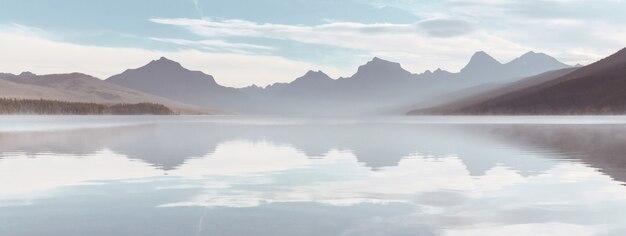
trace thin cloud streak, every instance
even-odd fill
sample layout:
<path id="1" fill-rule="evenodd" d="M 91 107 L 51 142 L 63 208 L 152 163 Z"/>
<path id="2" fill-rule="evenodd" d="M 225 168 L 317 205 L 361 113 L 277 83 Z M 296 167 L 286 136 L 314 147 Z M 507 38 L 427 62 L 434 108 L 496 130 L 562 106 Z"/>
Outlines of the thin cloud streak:
<path id="1" fill-rule="evenodd" d="M 475 51 L 483 50 L 491 53 L 500 58 L 511 59 L 533 49 L 496 37 L 488 32 L 477 30 L 471 22 L 449 19 L 429 19 L 410 24 L 375 23 L 369 24 L 350 22 L 334 22 L 309 26 L 305 25 L 265 24 L 237 19 L 220 20 L 179 18 L 173 19 L 159 19 L 151 19 L 151 21 L 160 24 L 173 26 L 182 28 L 207 39 L 217 39 L 226 40 L 235 37 L 288 40 L 311 45 L 324 45 L 363 51 L 368 53 L 354 59 L 360 62 L 367 60 L 375 56 L 381 56 L 391 60 L 400 62 L 410 70 L 418 72 L 441 67 L 453 71 L 460 70 Z M 465 45 L 461 49 L 458 45 Z"/>
<path id="2" fill-rule="evenodd" d="M 226 86 L 243 87 L 251 84 L 266 85 L 278 82 L 289 82 L 311 69 L 321 69 L 334 76 L 339 76 L 349 74 L 333 67 L 324 66 L 320 67 L 310 63 L 292 60 L 276 56 L 218 52 L 209 52 L 190 49 L 175 51 L 164 51 L 135 48 L 106 47 L 102 46 L 87 46 L 55 41 L 33 34 L 36 30 L 30 30 L 26 27 L 21 27 L 22 32 L 6 31 L 0 30 L 0 55 L 12 55 L 8 57 L 0 57 L 0 71 L 10 73 L 19 73 L 26 71 L 41 74 L 79 72 L 89 74 L 103 79 L 122 72 L 127 69 L 140 67 L 155 59 L 164 56 L 177 61 L 189 69 L 203 71 L 214 76 L 218 83 Z"/>
<path id="3" fill-rule="evenodd" d="M 626 38 L 622 37 L 626 31 L 626 27 L 622 24 L 626 19 L 623 13 L 626 9 L 626 4 L 620 0 L 540 0 L 536 1 L 514 0 L 447 0 L 425 3 L 409 0 L 396 0 L 392 1 L 374 0 L 363 0 L 373 6 L 381 8 L 392 8 L 405 10 L 421 17 L 454 17 L 462 20 L 475 22 L 479 30 L 487 31 L 494 36 L 531 48 L 536 51 L 543 51 L 569 64 L 589 64 L 626 46 Z"/>
<path id="4" fill-rule="evenodd" d="M 237 52 L 247 54 L 251 54 L 254 52 L 246 50 L 273 50 L 273 47 L 266 46 L 253 44 L 239 43 L 232 43 L 222 40 L 218 40 L 214 39 L 210 40 L 196 40 L 198 41 L 181 39 L 159 38 L 151 37 L 150 39 L 155 41 L 185 46 L 194 46 L 203 49 L 211 51 L 224 51 Z"/>

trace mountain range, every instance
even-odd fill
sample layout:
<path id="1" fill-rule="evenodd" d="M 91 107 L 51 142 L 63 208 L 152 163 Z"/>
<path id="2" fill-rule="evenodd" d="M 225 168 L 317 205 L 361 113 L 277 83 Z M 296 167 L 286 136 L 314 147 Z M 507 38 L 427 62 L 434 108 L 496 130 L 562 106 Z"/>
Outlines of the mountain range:
<path id="1" fill-rule="evenodd" d="M 481 51 L 474 54 L 467 65 L 460 71 L 459 76 L 469 79 L 481 80 L 485 82 L 504 82 L 508 79 L 521 78 L 539 74 L 547 71 L 569 67 L 569 66 L 543 53 L 528 52 L 517 58 L 507 63 L 503 64 L 493 58 L 483 51 Z"/>
<path id="2" fill-rule="evenodd" d="M 320 71 L 309 71 L 289 83 L 276 83 L 265 87 L 253 86 L 242 88 L 230 88 L 218 84 L 212 76 L 203 72 L 186 69 L 179 63 L 163 57 L 138 68 L 127 70 L 103 80 L 79 73 L 48 75 L 36 75 L 27 72 L 17 75 L 0 73 L 0 91 L 2 97 L 37 98 L 72 101 L 83 101 L 103 103 L 138 102 L 150 102 L 163 104 L 193 113 L 281 114 L 290 115 L 347 115 L 404 114 L 408 110 L 415 109 L 411 114 L 427 112 L 443 113 L 447 112 L 490 113 L 501 112 L 492 101 L 489 106 L 482 103 L 495 98 L 501 99 L 498 106 L 504 107 L 524 94 L 518 91 L 532 88 L 536 90 L 541 87 L 573 72 L 586 74 L 578 76 L 572 76 L 558 81 L 575 80 L 579 77 L 610 75 L 618 77 L 622 74 L 597 71 L 619 69 L 620 56 L 601 63 L 615 65 L 611 67 L 599 66 L 595 63 L 586 67 L 571 67 L 543 53 L 528 52 L 506 63 L 502 63 L 481 50 L 472 55 L 466 66 L 456 73 L 439 69 L 416 74 L 405 70 L 400 64 L 376 57 L 359 67 L 353 75 L 335 79 Z M 538 99 L 529 99 L 522 103 L 511 103 L 528 113 Z M 540 94 L 559 94 L 552 89 Z M 480 105 L 481 108 L 469 108 L 469 105 Z M 565 87 L 570 90 L 575 94 L 574 87 Z"/>
<path id="3" fill-rule="evenodd" d="M 616 53 L 599 61 L 586 66 L 553 71 L 537 76 L 528 78 L 515 83 L 507 84 L 473 96 L 469 96 L 443 105 L 411 111 L 409 114 L 437 113 L 442 114 L 538 114 L 546 115 L 555 114 L 624 114 L 626 110 L 626 49 L 622 49 Z"/>
<path id="4" fill-rule="evenodd" d="M 419 74 L 415 74 L 403 69 L 399 63 L 392 62 L 376 57 L 358 68 L 354 75 L 344 78 L 332 79 L 321 71 L 309 71 L 303 76 L 290 83 L 280 83 L 262 88 L 254 86 L 241 89 L 256 101 L 261 101 L 261 110 L 272 113 L 313 115 L 347 115 L 382 114 L 419 103 L 429 102 L 433 98 L 456 92 L 462 89 L 485 84 L 498 83 L 505 83 L 551 70 L 561 69 L 570 67 L 545 54 L 529 52 L 507 63 L 501 63 L 484 52 L 477 52 L 471 58 L 468 64 L 458 74 L 438 69 L 433 72 L 429 71 Z M 407 112 L 404 110 L 398 114 Z"/>
<path id="5" fill-rule="evenodd" d="M 4 73 L 0 73 L 0 96 L 4 98 L 31 99 L 41 99 L 76 102 L 100 103 L 104 104 L 127 103 L 135 103 L 148 102 L 162 104 L 167 106 L 179 113 L 208 114 L 218 113 L 217 111 L 187 104 L 177 101 L 172 100 L 109 83 L 94 77 L 80 73 L 42 75 L 38 75 L 28 72 L 24 72 L 18 75 Z"/>
<path id="6" fill-rule="evenodd" d="M 105 81 L 107 82 L 135 90 L 184 103 L 202 107 L 234 112 L 243 113 L 254 110 L 253 104 L 247 95 L 237 89 L 222 86 L 217 83 L 212 76 L 199 71 L 193 71 L 183 68 L 180 63 L 161 57 L 160 59 L 152 61 L 146 65 L 136 69 L 129 69 L 117 75 L 112 76 Z"/>

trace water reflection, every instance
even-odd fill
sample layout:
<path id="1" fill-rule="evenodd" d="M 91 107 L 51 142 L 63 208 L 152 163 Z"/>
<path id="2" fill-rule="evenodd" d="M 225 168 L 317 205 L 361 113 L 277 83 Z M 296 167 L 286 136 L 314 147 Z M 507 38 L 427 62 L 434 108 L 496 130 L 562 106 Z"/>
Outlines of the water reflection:
<path id="1" fill-rule="evenodd" d="M 38 153 L 50 153 L 74 155 L 78 156 L 92 154 L 104 149 L 108 149 L 132 159 L 139 159 L 165 170 L 174 170 L 188 159 L 201 157 L 214 152 L 219 144 L 239 140 L 254 142 L 266 141 L 276 145 L 293 147 L 310 158 L 318 158 L 333 150 L 338 150 L 354 154 L 358 160 L 374 170 L 388 166 L 396 166 L 401 159 L 411 154 L 418 153 L 427 157 L 443 157 L 454 155 L 462 159 L 472 175 L 479 175 L 498 164 L 502 164 L 513 167 L 522 172 L 538 172 L 549 167 L 542 159 L 524 160 L 511 156 L 510 147 L 503 147 L 500 141 L 477 135 L 476 131 L 457 126 L 431 125 L 373 124 L 331 125 L 326 124 L 282 125 L 222 125 L 189 123 L 177 124 L 167 123 L 155 125 L 145 125 L 100 129 L 85 129 L 65 131 L 0 133 L 0 146 L 5 154 L 13 152 L 34 155 Z"/>
<path id="2" fill-rule="evenodd" d="M 167 122 L 115 127 L 49 131 L 0 133 L 0 223 L 0 235 L 355 235 L 501 235 L 505 234 L 542 235 L 622 235 L 626 222 L 626 189 L 621 183 L 626 165 L 622 158 L 625 127 L 618 125 L 559 125 L 419 124 L 403 122 L 356 121 L 333 123 L 324 122 L 262 123 L 232 122 Z"/>
<path id="3" fill-rule="evenodd" d="M 519 146 L 523 146 L 530 149 L 544 148 L 560 154 L 564 158 L 575 160 L 579 159 L 590 165 L 599 169 L 613 178 L 622 182 L 626 182 L 626 125 L 618 124 L 613 125 L 607 124 L 599 124 L 595 125 L 561 125 L 557 126 L 549 125 L 521 125 L 498 127 L 493 127 L 489 130 L 491 135 L 495 138 L 502 138 Z"/>

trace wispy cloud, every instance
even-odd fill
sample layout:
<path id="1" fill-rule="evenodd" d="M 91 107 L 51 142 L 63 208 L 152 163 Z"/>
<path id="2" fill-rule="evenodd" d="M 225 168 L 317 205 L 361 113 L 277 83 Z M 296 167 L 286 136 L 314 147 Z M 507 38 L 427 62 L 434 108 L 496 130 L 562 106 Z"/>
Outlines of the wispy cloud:
<path id="1" fill-rule="evenodd" d="M 160 38 L 151 37 L 150 39 L 156 41 L 168 43 L 185 46 L 196 47 L 204 50 L 220 52 L 226 51 L 231 52 L 246 54 L 252 54 L 253 52 L 248 50 L 270 50 L 274 49 L 273 47 L 261 45 L 241 43 L 234 43 L 216 39 L 202 40 L 190 40 L 182 39 Z"/>
<path id="2" fill-rule="evenodd" d="M 45 31 L 24 26 L 17 27 L 0 25 L 0 55 L 11 55 L 0 57 L 0 72 L 19 73 L 25 71 L 29 71 L 40 74 L 78 72 L 86 73 L 103 79 L 123 71 L 129 68 L 136 68 L 162 56 L 178 61 L 189 69 L 200 70 L 213 75 L 219 83 L 227 86 L 242 87 L 252 84 L 263 85 L 271 84 L 275 82 L 289 82 L 311 69 L 321 69 L 334 76 L 341 76 L 347 73 L 330 66 L 320 66 L 305 62 L 288 59 L 279 56 L 247 54 L 228 52 L 210 52 L 192 49 L 183 49 L 175 51 L 166 51 L 124 47 L 89 46 L 57 41 L 46 37 L 52 33 L 36 33 Z M 199 43 L 214 46 L 224 46 L 244 48 L 257 48 L 263 50 L 270 50 L 262 46 L 239 44 L 231 44 L 218 41 L 204 41 Z M 195 44 L 199 42 L 177 41 L 182 44 L 189 43 Z"/>
<path id="3" fill-rule="evenodd" d="M 494 36 L 486 31 L 478 31 L 472 22 L 446 18 L 428 19 L 409 24 L 380 23 L 332 22 L 316 25 L 295 25 L 260 23 L 237 19 L 220 20 L 179 18 L 171 19 L 157 18 L 150 21 L 160 24 L 181 27 L 197 35 L 210 39 L 231 40 L 235 38 L 254 38 L 288 40 L 311 45 L 326 45 L 363 51 L 368 53 L 354 60 L 364 61 L 373 56 L 381 56 L 404 63 L 407 68 L 420 72 L 427 69 L 433 69 L 443 66 L 451 70 L 456 70 L 461 68 L 474 51 L 479 50 L 489 51 L 500 57 L 512 58 L 531 49 Z"/>
<path id="4" fill-rule="evenodd" d="M 626 19 L 626 3 L 620 0 L 539 0 L 535 1 L 519 0 L 448 0 L 423 2 L 410 0 L 363 0 L 374 6 L 379 7 L 389 7 L 409 11 L 418 16 L 425 17 L 454 17 L 462 20 L 474 22 L 479 31 L 487 31 L 493 36 L 531 48 L 538 51 L 544 51 L 570 64 L 580 63 L 585 64 L 595 61 L 626 46 L 626 38 L 622 37 L 626 31 L 626 27 L 622 24 Z"/>
<path id="5" fill-rule="evenodd" d="M 56 42 L 72 42 L 76 44 L 124 47 L 160 53 L 165 50 L 193 51 L 209 54 L 225 54 L 261 58 L 269 55 L 301 65 L 303 60 L 311 67 L 302 70 L 340 67 L 346 70 L 355 70 L 356 66 L 376 56 L 402 63 L 404 67 L 414 72 L 440 67 L 452 71 L 461 69 L 474 51 L 483 50 L 502 61 L 510 60 L 529 50 L 545 52 L 569 64 L 588 64 L 626 46 L 626 2 L 619 0 L 421 0 L 274 1 L 270 5 L 265 1 L 204 1 L 200 0 L 151 2 L 114 0 L 100 3 L 98 8 L 82 7 L 90 5 L 42 1 L 42 6 L 27 12 L 19 11 L 28 5 L 22 1 L 13 1 L 6 5 L 6 17 L 0 17 L 0 31 Z M 126 10 L 109 22 L 107 13 L 118 8 L 123 2 Z M 19 48 L 29 51 L 26 41 L 0 47 Z M 29 22 L 32 26 L 47 27 L 45 31 L 14 24 L 11 22 Z M 93 74 L 104 75 L 110 72 L 101 67 Z M 59 16 L 69 14 L 79 20 L 64 20 Z M 37 63 L 43 62 L 36 53 L 30 57 Z M 145 2 L 160 6 L 153 9 L 146 9 Z M 294 78 L 275 77 L 277 82 Z M 52 61 L 47 67 L 58 67 L 58 63 Z M 0 41 L 7 42 L 10 38 L 0 38 Z M 44 9 L 54 9 L 54 14 Z M 246 3 L 246 10 L 240 7 Z M 213 70 L 209 73 L 220 73 Z"/>
<path id="6" fill-rule="evenodd" d="M 437 37 L 450 37 L 468 34 L 474 31 L 476 28 L 474 25 L 466 21 L 461 20 L 441 19 L 435 19 L 431 20 L 427 20 L 420 22 L 417 26 L 429 35 Z"/>
<path id="7" fill-rule="evenodd" d="M 352 22 L 332 22 L 324 24 L 310 26 L 302 25 L 273 24 L 265 23 L 263 24 L 239 19 L 217 20 L 212 20 L 208 18 L 202 19 L 178 18 L 174 19 L 162 18 L 155 18 L 150 21 L 161 24 L 179 26 L 185 27 L 194 32 L 208 37 L 231 36 L 263 37 L 272 38 L 282 38 L 298 40 L 307 42 L 306 38 L 317 35 L 326 35 L 330 34 L 338 36 L 350 34 L 366 34 L 370 35 L 391 34 L 418 35 L 426 35 L 436 37 L 451 37 L 465 35 L 473 32 L 474 28 L 470 22 L 460 20 L 442 19 L 430 19 L 410 24 L 375 23 L 371 24 Z M 309 41 L 313 41 L 318 37 L 315 37 Z"/>

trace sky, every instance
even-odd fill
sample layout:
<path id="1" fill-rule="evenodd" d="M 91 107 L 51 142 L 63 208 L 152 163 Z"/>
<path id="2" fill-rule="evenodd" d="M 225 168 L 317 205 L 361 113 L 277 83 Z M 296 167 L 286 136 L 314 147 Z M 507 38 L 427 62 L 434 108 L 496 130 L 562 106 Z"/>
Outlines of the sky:
<path id="1" fill-rule="evenodd" d="M 439 68 L 453 72 L 460 70 L 475 51 L 485 51 L 502 62 L 507 62 L 529 51 L 544 52 L 567 64 L 588 64 L 607 56 L 626 46 L 626 2 L 619 0 L 349 0 L 111 0 L 104 1 L 85 0 L 0 0 L 0 72 L 17 73 L 28 71 L 39 74 L 81 72 L 104 79 L 130 68 L 137 68 L 163 56 L 179 62 L 188 69 L 199 70 L 214 76 L 217 82 L 225 86 L 242 87 L 254 84 L 263 86 L 277 82 L 289 82 L 311 70 L 322 70 L 334 78 L 351 76 L 361 64 L 376 56 L 401 63 L 405 69 L 416 73 Z"/>

